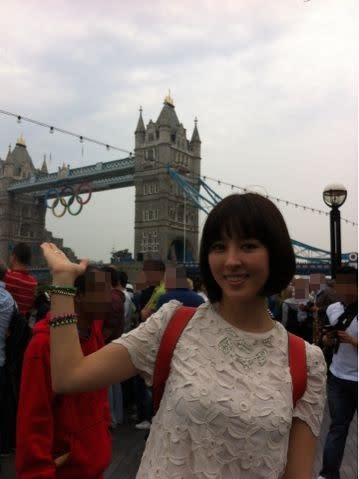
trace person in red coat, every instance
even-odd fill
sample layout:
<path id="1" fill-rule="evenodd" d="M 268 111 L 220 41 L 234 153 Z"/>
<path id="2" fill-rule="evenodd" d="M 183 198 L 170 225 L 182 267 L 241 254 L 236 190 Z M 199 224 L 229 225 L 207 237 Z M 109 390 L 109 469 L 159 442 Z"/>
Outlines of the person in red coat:
<path id="1" fill-rule="evenodd" d="M 68 395 L 56 394 L 52 391 L 50 364 L 50 329 L 49 325 L 50 313 L 44 319 L 35 324 L 34 333 L 25 354 L 23 366 L 17 422 L 16 467 L 17 479 L 102 479 L 104 472 L 111 460 L 112 442 L 109 430 L 110 418 L 107 394 L 107 389 Z M 94 281 L 88 276 L 96 274 L 97 283 L 99 274 L 105 276 L 105 272 L 87 272 L 76 281 L 77 293 L 75 299 L 79 335 L 83 354 L 88 355 L 105 345 L 102 330 L 104 313 L 108 313 L 110 306 L 110 280 L 106 277 L 106 287 L 100 292 L 90 291 Z M 96 311 L 96 319 L 89 311 Z"/>

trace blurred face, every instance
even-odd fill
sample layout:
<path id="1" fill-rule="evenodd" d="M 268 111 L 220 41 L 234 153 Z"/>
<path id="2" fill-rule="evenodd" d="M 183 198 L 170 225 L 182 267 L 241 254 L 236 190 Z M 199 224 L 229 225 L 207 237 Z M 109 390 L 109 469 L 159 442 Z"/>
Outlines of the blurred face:
<path id="1" fill-rule="evenodd" d="M 85 315 L 86 319 L 93 320 L 95 319 L 100 320 L 106 319 L 107 315 L 111 313 L 111 277 L 109 272 L 91 271 L 86 276 L 86 290 L 85 294 L 79 294 L 76 299 L 79 311 Z"/>
<path id="2" fill-rule="evenodd" d="M 232 301 L 247 302 L 252 300 L 259 296 L 269 276 L 269 261 L 268 250 L 261 242 L 256 239 L 235 239 L 225 236 L 224 238 L 213 243 L 209 249 L 208 262 L 213 276 L 222 291 L 222 301 Z"/>
<path id="3" fill-rule="evenodd" d="M 347 305 L 357 301 L 358 297 L 358 287 L 356 281 L 356 276 L 353 274 L 342 274 L 338 273 L 336 277 L 336 283 L 335 290 L 337 294 L 340 301 Z"/>
<path id="4" fill-rule="evenodd" d="M 157 286 L 162 281 L 164 274 L 162 271 L 150 270 L 146 270 L 145 273 L 146 283 L 151 286 Z"/>
<path id="5" fill-rule="evenodd" d="M 164 280 L 166 289 L 187 288 L 188 288 L 188 284 L 185 276 L 181 272 L 176 269 L 176 267 L 167 267 L 166 270 Z"/>

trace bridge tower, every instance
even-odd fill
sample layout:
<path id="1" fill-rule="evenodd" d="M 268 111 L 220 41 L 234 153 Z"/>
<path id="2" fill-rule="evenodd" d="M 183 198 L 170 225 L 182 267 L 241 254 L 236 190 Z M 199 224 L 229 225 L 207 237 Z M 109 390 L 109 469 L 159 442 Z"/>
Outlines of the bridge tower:
<path id="1" fill-rule="evenodd" d="M 35 173 L 38 175 L 47 173 L 47 169 L 45 159 L 41 170 L 35 169 L 31 158 L 27 150 L 24 138 L 21 136 L 17 141 L 15 148 L 11 152 L 11 145 L 5 160 L 0 160 L 0 257 L 3 261 L 8 262 L 11 251 L 15 244 L 22 241 L 28 243 L 32 249 L 32 254 L 33 264 L 39 264 L 43 262 L 39 246 L 44 240 L 45 221 L 46 207 L 35 200 L 34 195 L 30 193 L 18 195 L 10 194 L 7 189 L 12 182 L 23 179 L 30 179 Z"/>
<path id="2" fill-rule="evenodd" d="M 167 173 L 167 166 L 172 167 L 195 187 L 199 189 L 198 183 L 196 179 L 200 173 L 201 151 L 201 142 L 198 131 L 196 119 L 191 139 L 187 140 L 187 132 L 183 125 L 179 122 L 172 99 L 169 94 L 164 101 L 163 107 L 156 122 L 150 120 L 146 128 L 143 120 L 141 107 L 139 118 L 135 132 L 135 172 L 134 176 L 135 190 L 135 246 L 134 251 L 135 259 L 139 261 L 152 258 L 182 262 L 198 261 L 198 210 L 184 195 L 183 191 Z"/>

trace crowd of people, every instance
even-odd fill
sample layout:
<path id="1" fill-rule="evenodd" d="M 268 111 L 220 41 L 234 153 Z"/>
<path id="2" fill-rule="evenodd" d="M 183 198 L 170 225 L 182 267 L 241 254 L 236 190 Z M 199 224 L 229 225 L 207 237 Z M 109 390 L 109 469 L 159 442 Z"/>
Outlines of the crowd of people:
<path id="1" fill-rule="evenodd" d="M 101 479 L 111 460 L 111 432 L 130 415 L 136 428 L 149 431 L 137 478 L 175 478 L 312 479 L 316 442 L 320 429 L 327 391 L 331 423 L 324 450 L 320 479 L 338 479 L 349 427 L 357 408 L 357 270 L 346 267 L 337 272 L 336 280 L 323 278 L 317 283 L 295 278 L 295 257 L 285 222 L 277 207 L 268 199 L 253 193 L 225 197 L 210 213 L 204 225 L 200 248 L 200 277 L 188 278 L 185 267 L 151 259 L 143 261 L 143 269 L 130 285 L 126 273 L 113 266 L 97 266 L 85 260 L 73 264 L 56 245 L 47 242 L 41 246 L 52 275 L 52 285 L 39 285 L 29 271 L 32 250 L 24 242 L 15 246 L 8 266 L 0 263 L 0 448 L 3 455 L 16 450 L 17 479 Z M 153 397 L 162 338 L 175 329 L 175 317 L 183 306 L 190 308 L 191 316 L 173 343 L 172 357 L 158 409 L 154 410 Z M 31 332 L 31 338 L 22 330 L 23 339 L 27 346 L 16 372 L 9 364 L 10 348 L 20 348 L 18 340 L 11 342 L 11 336 L 21 334 L 10 326 L 23 321 Z M 300 340 L 295 343 L 304 353 L 295 365 L 291 363 L 292 332 Z M 298 374 L 304 376 L 302 392 L 296 396 Z"/>

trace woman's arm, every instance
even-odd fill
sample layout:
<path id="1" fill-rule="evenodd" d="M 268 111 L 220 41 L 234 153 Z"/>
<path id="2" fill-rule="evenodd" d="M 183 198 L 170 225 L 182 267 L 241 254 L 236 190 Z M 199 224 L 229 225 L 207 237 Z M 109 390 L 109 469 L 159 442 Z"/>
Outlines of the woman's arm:
<path id="1" fill-rule="evenodd" d="M 287 464 L 285 472 L 282 479 L 312 479 L 314 460 L 315 462 L 316 445 L 317 439 L 312 432 L 308 425 L 303 421 L 298 418 L 293 418 L 289 441 L 287 459 Z"/>
<path id="2" fill-rule="evenodd" d="M 80 344 L 76 324 L 70 324 L 65 326 L 51 327 L 50 341 L 52 386 L 55 392 L 62 393 L 82 392 L 102 388 L 114 383 L 121 382 L 138 373 L 131 360 L 126 348 L 117 344 L 110 344 L 90 355 L 84 357 Z M 88 263 L 85 259 L 78 264 L 71 263 L 65 255 L 52 243 L 44 243 L 42 247 L 46 260 L 53 274 L 53 285 L 72 286 L 76 277 L 84 272 Z M 51 311 L 52 317 L 65 314 L 74 313 L 74 297 L 54 294 L 51 299 Z"/>

